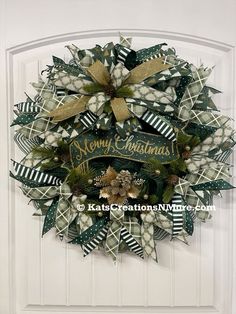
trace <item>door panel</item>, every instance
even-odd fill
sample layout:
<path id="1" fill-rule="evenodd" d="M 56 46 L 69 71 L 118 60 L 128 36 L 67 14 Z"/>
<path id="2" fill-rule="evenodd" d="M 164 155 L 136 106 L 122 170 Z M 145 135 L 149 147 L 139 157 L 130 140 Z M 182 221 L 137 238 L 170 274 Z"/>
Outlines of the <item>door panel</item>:
<path id="1" fill-rule="evenodd" d="M 186 9 L 192 17 L 193 22 L 187 36 L 183 28 L 189 21 L 182 21 L 176 28 L 173 22 L 168 27 L 163 20 L 165 27 L 163 31 L 153 30 L 155 26 L 145 17 L 140 31 L 140 22 L 136 17 L 143 12 L 139 2 L 135 7 L 134 2 L 130 1 L 136 13 L 133 23 L 133 29 L 123 29 L 128 23 L 128 15 L 123 17 L 124 26 L 114 18 L 109 27 L 101 22 L 105 12 L 98 17 L 93 13 L 92 31 L 86 31 L 86 21 L 82 18 L 80 27 L 81 31 L 74 32 L 74 24 L 66 25 L 63 32 L 60 22 L 53 17 L 54 25 L 46 30 L 47 22 L 41 30 L 32 28 L 25 32 L 27 23 L 23 21 L 19 28 L 8 27 L 3 33 L 7 35 L 5 46 L 1 50 L 1 63 L 3 71 L 0 75 L 4 86 L 6 74 L 7 87 L 3 89 L 1 99 L 3 106 L 1 120 L 2 136 L 2 145 L 9 148 L 1 154 L 1 179 L 1 194 L 4 206 L 2 223 L 5 237 L 0 240 L 5 253 L 1 255 L 4 269 L 0 286 L 3 290 L 0 314 L 18 314 L 39 312 L 43 314 L 72 312 L 89 313 L 101 312 L 146 313 L 220 313 L 225 314 L 234 313 L 231 307 L 233 286 L 233 258 L 235 243 L 233 231 L 236 226 L 233 208 L 235 203 L 233 191 L 224 193 L 224 199 L 216 199 L 217 210 L 213 214 L 213 219 L 206 224 L 196 224 L 194 236 L 189 239 L 189 247 L 180 242 L 165 240 L 157 242 L 158 264 L 150 260 L 144 262 L 131 254 L 121 254 L 116 264 L 99 252 L 94 252 L 84 259 L 80 248 L 57 240 L 54 233 L 50 232 L 41 239 L 42 219 L 32 216 L 32 205 L 27 205 L 27 201 L 18 188 L 18 184 L 7 178 L 8 160 L 12 158 L 20 161 L 22 155 L 12 142 L 13 129 L 6 135 L 12 116 L 13 104 L 24 100 L 24 91 L 31 95 L 35 92 L 29 83 L 37 80 L 39 74 L 46 65 L 52 63 L 51 56 L 56 55 L 66 60 L 70 57 L 64 46 L 72 42 L 81 48 L 92 47 L 95 43 L 104 44 L 109 41 L 117 42 L 119 38 L 119 29 L 125 35 L 133 37 L 133 48 L 137 49 L 150 46 L 163 41 L 176 48 L 178 55 L 192 62 L 196 65 L 216 66 L 208 82 L 212 86 L 223 91 L 223 94 L 217 95 L 215 101 L 224 113 L 236 118 L 234 108 L 235 68 L 234 37 L 227 32 L 227 43 L 215 42 L 222 39 L 222 34 L 209 29 L 205 35 L 201 25 L 198 35 L 194 27 L 197 17 L 188 7 Z M 10 1 L 13 6 L 11 15 L 17 19 L 16 12 L 18 2 Z M 229 19 L 222 27 L 226 33 L 231 16 L 228 10 Z M 45 12 L 41 10 L 36 17 L 36 25 L 40 16 L 42 20 Z M 114 2 L 111 7 L 121 12 L 120 5 Z M 28 3 L 28 13 L 33 11 L 33 4 Z M 94 18 L 100 27 L 106 30 L 96 30 Z M 80 0 L 86 9 L 92 1 L 84 2 Z M 158 4 L 148 1 L 158 12 Z M 58 0 L 59 16 L 63 13 L 59 5 L 63 2 Z M 181 34 L 170 32 L 183 29 Z M 49 3 L 49 13 L 54 11 Z M 5 11 L 9 15 L 11 6 Z M 34 30 L 36 37 L 31 36 Z"/>

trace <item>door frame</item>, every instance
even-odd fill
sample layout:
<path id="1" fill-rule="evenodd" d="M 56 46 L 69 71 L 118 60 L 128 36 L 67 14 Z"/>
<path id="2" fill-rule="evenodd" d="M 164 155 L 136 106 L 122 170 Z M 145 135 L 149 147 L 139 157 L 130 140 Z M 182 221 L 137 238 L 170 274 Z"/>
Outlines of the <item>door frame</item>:
<path id="1" fill-rule="evenodd" d="M 121 32 L 128 36 L 152 36 L 159 39 L 161 38 L 199 44 L 214 48 L 228 52 L 232 59 L 232 63 L 234 66 L 234 73 L 232 76 L 233 95 L 234 102 L 236 99 L 236 83 L 235 79 L 236 69 L 236 52 L 235 47 L 226 43 L 211 40 L 206 38 L 177 33 L 154 30 L 128 29 L 106 29 L 77 32 L 68 33 L 39 39 L 12 47 L 6 48 L 5 38 L 4 7 L 3 9 L 4 2 L 0 1 L 0 8 L 1 16 L 0 38 L 3 39 L 0 49 L 0 82 L 0 101 L 2 105 L 0 120 L 1 147 L 0 162 L 1 165 L 7 165 L 7 167 L 1 167 L 1 183 L 0 196 L 2 201 L 4 198 L 4 206 L 0 213 L 1 217 L 0 221 L 2 234 L 5 236 L 0 237 L 0 246 L 1 250 L 0 254 L 1 262 L 0 282 L 1 288 L 1 301 L 0 314 L 12 314 L 16 313 L 15 304 L 16 300 L 15 295 L 15 270 L 14 217 L 14 205 L 11 192 L 14 192 L 14 185 L 9 178 L 10 158 L 13 151 L 14 153 L 14 144 L 12 141 L 12 132 L 9 125 L 12 109 L 12 105 L 11 92 L 13 88 L 12 75 L 12 64 L 14 56 L 20 52 L 55 43 L 76 40 L 82 38 L 112 36 Z M 236 298 L 232 297 L 236 295 L 236 246 L 234 240 L 236 237 L 236 214 L 231 205 L 230 211 L 231 223 L 229 230 L 230 237 L 228 238 L 231 255 L 228 259 L 228 279 L 230 292 L 226 307 L 228 312 L 217 312 L 224 314 L 236 313 Z M 236 121 L 236 114 L 234 108 L 234 117 Z M 232 192 L 234 201 L 236 205 L 235 197 Z M 236 159 L 234 154 L 234 161 L 236 164 Z M 236 184 L 234 177 L 234 184 Z"/>

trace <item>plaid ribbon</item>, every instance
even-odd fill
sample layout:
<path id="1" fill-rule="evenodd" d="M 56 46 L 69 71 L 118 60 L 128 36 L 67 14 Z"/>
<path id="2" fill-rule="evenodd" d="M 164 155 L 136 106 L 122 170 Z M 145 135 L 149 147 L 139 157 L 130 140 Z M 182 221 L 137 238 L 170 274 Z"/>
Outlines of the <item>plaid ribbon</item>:
<path id="1" fill-rule="evenodd" d="M 175 186 L 175 193 L 182 195 L 183 198 L 188 205 L 193 207 L 200 206 L 204 206 L 204 205 L 201 200 L 198 196 L 192 189 L 190 186 L 192 184 L 186 179 L 188 178 L 184 179 L 179 178 L 179 180 L 177 184 Z"/>
<path id="2" fill-rule="evenodd" d="M 120 35 L 120 45 L 124 46 L 125 47 L 129 48 L 131 47 L 132 39 L 133 38 L 128 38 L 124 36 L 121 34 Z"/>
<path id="3" fill-rule="evenodd" d="M 223 126 L 230 118 L 226 116 L 222 115 L 218 115 L 208 111 L 191 110 L 190 115 L 191 122 L 208 126 L 219 128 Z"/>
<path id="4" fill-rule="evenodd" d="M 69 200 L 72 194 L 69 185 L 65 183 L 60 186 L 48 186 L 44 187 L 44 186 L 32 188 L 23 185 L 22 188 L 23 193 L 28 197 L 34 200 L 52 199 L 59 196 L 59 200 L 57 204 L 56 214 L 55 219 L 55 226 L 57 231 L 57 235 L 61 236 L 67 232 L 70 223 L 73 216 L 73 210 L 71 204 Z M 52 211 L 56 210 L 53 206 Z"/>
<path id="5" fill-rule="evenodd" d="M 59 199 L 56 214 L 55 221 L 56 233 L 62 237 L 62 235 L 67 233 L 69 225 L 70 225 L 71 221 L 72 214 L 71 207 L 69 200 L 72 194 L 70 188 L 68 184 L 65 183 L 60 186 L 59 191 L 60 198 Z"/>
<path id="6" fill-rule="evenodd" d="M 208 78 L 211 73 L 212 69 L 206 69 L 202 66 L 201 65 L 198 69 L 194 67 L 192 67 L 192 75 L 193 79 L 188 86 L 184 94 L 180 103 L 179 108 L 178 116 L 180 120 L 185 121 L 191 119 L 191 109 L 192 109 L 202 90 Z"/>
<path id="7" fill-rule="evenodd" d="M 116 210 L 110 210 L 110 220 L 111 220 L 107 235 L 105 246 L 106 253 L 110 254 L 114 260 L 116 260 L 118 253 L 119 246 L 120 242 L 120 234 L 122 227 L 124 219 L 124 211 L 118 209 Z"/>
<path id="8" fill-rule="evenodd" d="M 202 142 L 192 150 L 190 158 L 185 161 L 185 162 L 190 173 L 196 173 L 206 168 L 220 169 L 221 167 L 226 166 L 225 161 L 232 151 L 226 152 L 227 153 L 222 152 L 220 146 L 225 145 L 226 142 L 229 141 L 234 134 L 234 130 L 226 124 L 225 124 L 209 136 Z M 222 155 L 216 155 L 220 151 Z M 222 158 L 220 157 L 217 158 L 216 156 L 222 156 Z M 216 149 L 216 153 L 214 153 L 215 151 Z"/>
<path id="9" fill-rule="evenodd" d="M 216 168 L 212 167 L 210 168 L 202 169 L 197 173 L 193 173 L 186 175 L 185 179 L 192 185 L 194 185 L 203 183 L 217 180 L 221 179 L 225 180 L 229 179 L 230 175 L 229 172 L 229 166 L 227 165 L 223 165 Z"/>
<path id="10" fill-rule="evenodd" d="M 107 234 L 105 246 L 106 253 L 107 253 L 112 256 L 113 260 L 116 260 L 118 253 L 121 240 L 122 239 L 126 244 L 132 252 L 133 252 L 140 257 L 143 258 L 143 250 L 140 244 L 127 229 L 127 228 L 124 223 L 124 211 L 119 209 L 115 209 L 117 210 L 111 210 L 110 213 L 110 220 L 109 228 Z M 138 227 L 136 224 L 136 228 Z"/>
<path id="11" fill-rule="evenodd" d="M 79 222 L 80 232 L 81 233 L 82 233 L 86 230 L 93 225 L 93 223 L 92 219 L 88 214 L 81 212 L 79 212 L 77 220 Z"/>

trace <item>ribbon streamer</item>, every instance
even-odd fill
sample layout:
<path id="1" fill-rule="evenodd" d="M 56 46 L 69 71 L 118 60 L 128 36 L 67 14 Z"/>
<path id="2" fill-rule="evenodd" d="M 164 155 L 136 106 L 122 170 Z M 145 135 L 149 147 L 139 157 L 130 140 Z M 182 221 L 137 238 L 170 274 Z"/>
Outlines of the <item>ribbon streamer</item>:
<path id="1" fill-rule="evenodd" d="M 121 238 L 123 239 L 128 246 L 131 251 L 132 251 L 140 257 L 143 258 L 143 252 L 142 248 L 138 242 L 133 238 L 132 234 L 129 233 L 124 224 L 124 211 L 119 209 L 115 209 L 117 210 L 110 210 L 110 223 L 109 228 L 107 234 L 105 246 L 106 253 L 110 254 L 114 260 L 116 260 L 118 253 Z"/>
<path id="2" fill-rule="evenodd" d="M 37 183 L 37 184 L 50 185 L 59 185 L 61 184 L 61 180 L 58 178 L 54 176 L 47 173 L 42 172 L 25 166 L 21 164 L 14 161 L 13 160 L 13 164 L 15 171 L 16 176 L 21 177 L 22 177 L 25 179 L 31 180 Z"/>

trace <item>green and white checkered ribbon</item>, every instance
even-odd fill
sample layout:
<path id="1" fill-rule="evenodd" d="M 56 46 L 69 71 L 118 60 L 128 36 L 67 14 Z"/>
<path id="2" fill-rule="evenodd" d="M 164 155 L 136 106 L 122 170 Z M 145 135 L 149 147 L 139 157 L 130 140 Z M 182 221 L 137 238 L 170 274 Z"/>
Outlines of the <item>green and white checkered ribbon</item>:
<path id="1" fill-rule="evenodd" d="M 200 170 L 199 169 L 209 168 L 214 167 L 212 168 L 217 168 L 224 165 L 224 162 L 220 162 L 213 159 L 200 154 L 196 154 L 192 156 L 189 159 L 185 160 L 185 162 L 187 166 L 188 171 L 191 173 L 196 173 Z"/>
<path id="2" fill-rule="evenodd" d="M 235 132 L 229 125 L 225 124 L 225 125 L 218 129 L 192 150 L 192 155 L 196 154 L 194 153 L 202 154 L 210 151 L 216 148 L 226 142 L 233 136 Z"/>
<path id="3" fill-rule="evenodd" d="M 157 258 L 156 247 L 154 239 L 154 224 L 156 221 L 156 217 L 154 212 L 153 211 L 149 211 L 147 212 L 141 213 L 142 224 L 141 227 L 141 240 L 142 246 L 146 255 L 147 256 L 152 258 L 153 259 L 157 262 Z"/>

